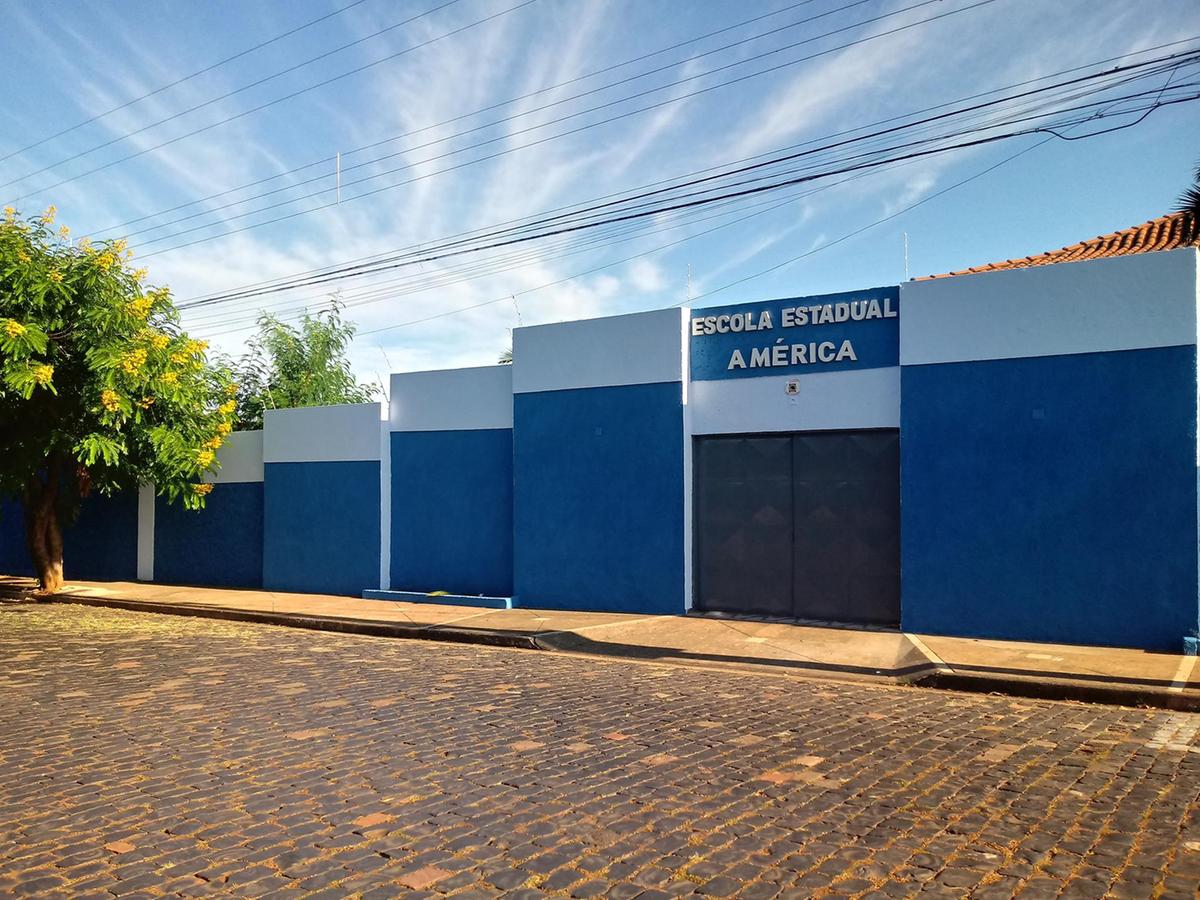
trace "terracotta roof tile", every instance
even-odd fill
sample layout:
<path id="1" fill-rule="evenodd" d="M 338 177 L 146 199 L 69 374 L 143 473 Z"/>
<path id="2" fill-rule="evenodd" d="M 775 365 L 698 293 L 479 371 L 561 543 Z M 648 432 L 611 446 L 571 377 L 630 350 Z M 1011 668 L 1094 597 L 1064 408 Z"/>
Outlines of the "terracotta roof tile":
<path id="1" fill-rule="evenodd" d="M 1188 246 L 1200 247 L 1200 219 L 1190 212 L 1178 212 L 1154 219 L 1137 226 L 1084 241 L 1042 254 L 1013 259 L 917 279 L 921 280 L 1072 262 L 1167 250 Z"/>

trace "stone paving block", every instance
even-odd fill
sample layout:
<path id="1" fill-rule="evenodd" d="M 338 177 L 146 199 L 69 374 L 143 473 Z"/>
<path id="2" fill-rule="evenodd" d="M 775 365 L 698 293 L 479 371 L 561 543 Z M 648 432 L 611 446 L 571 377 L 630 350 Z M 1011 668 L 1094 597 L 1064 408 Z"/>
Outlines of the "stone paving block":
<path id="1" fill-rule="evenodd" d="M 1194 897 L 1200 887 L 1200 751 L 1196 737 L 1156 739 L 1181 733 L 1186 714 L 780 678 L 766 675 L 678 669 L 461 645 L 407 642 L 72 606 L 47 606 L 0 619 L 0 894 L 90 895 L 264 896 L 308 890 L 314 896 L 634 896 L 854 897 Z"/>

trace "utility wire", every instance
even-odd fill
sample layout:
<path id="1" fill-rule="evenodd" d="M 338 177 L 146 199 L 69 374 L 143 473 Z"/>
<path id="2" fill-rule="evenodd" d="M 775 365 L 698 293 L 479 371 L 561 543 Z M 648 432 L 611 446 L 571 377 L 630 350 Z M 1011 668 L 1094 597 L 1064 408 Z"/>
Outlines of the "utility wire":
<path id="1" fill-rule="evenodd" d="M 535 262 L 547 262 L 614 246 L 642 238 L 646 232 L 679 228 L 718 218 L 724 218 L 745 208 L 756 208 L 770 205 L 772 209 L 803 199 L 871 173 L 863 173 L 790 196 L 781 201 L 774 197 L 760 198 L 752 202 L 728 201 L 725 209 L 678 223 L 645 222 L 623 224 L 583 241 L 574 240 L 558 241 L 555 246 L 511 253 L 456 270 L 444 270 L 430 275 L 412 276 L 363 286 L 358 290 L 341 294 L 340 303 L 349 309 L 372 304 L 518 269 Z M 273 307 L 269 304 L 254 312 L 239 312 L 231 316 L 227 310 L 205 314 L 202 310 L 198 318 L 189 318 L 190 330 L 232 326 L 240 323 L 257 321 L 261 314 L 279 306 L 292 307 L 279 314 L 285 318 L 294 318 L 314 304 L 324 305 L 330 295 L 324 294 L 279 301 Z M 297 299 L 304 305 L 297 308 Z"/>
<path id="2" fill-rule="evenodd" d="M 723 81 L 562 132 L 399 182 L 343 197 L 341 205 L 428 178 L 501 157 L 571 135 L 650 111 L 771 73 L 829 54 L 990 4 L 997 0 L 977 0 L 977 2 L 780 64 Z M 339 205 L 331 201 L 312 207 L 164 248 L 142 255 L 146 258 L 207 242 L 226 235 L 259 228 Z M 546 125 L 605 108 L 675 86 L 668 85 L 639 93 L 539 125 L 520 130 L 510 135 L 497 137 L 426 159 L 422 163 L 438 160 L 535 130 Z M 922 0 L 916 4 L 797 43 L 805 43 L 900 14 L 941 0 Z M 334 189 L 328 188 L 232 217 L 224 221 L 232 221 L 304 200 L 330 194 Z M 151 245 L 214 226 L 216 222 L 169 234 L 146 243 Z M 680 80 L 677 84 L 685 83 L 735 65 L 742 65 L 744 61 Z M 352 183 L 357 184 L 413 167 L 402 166 Z M 761 54 L 757 58 L 779 52 L 774 50 Z"/>
<path id="3" fill-rule="evenodd" d="M 375 148 L 411 135 L 438 128 L 502 107 L 612 71 L 765 19 L 777 16 L 813 2 L 815 0 L 800 0 L 792 5 L 768 12 L 698 36 L 550 85 L 529 92 L 458 116 L 341 152 L 344 157 Z M 201 203 L 216 199 L 321 165 L 333 162 L 335 157 L 329 156 L 213 194 L 95 230 L 92 236 L 120 229 Z M 124 234 L 128 237 L 139 232 Z"/>
<path id="4" fill-rule="evenodd" d="M 282 284 L 252 292 L 248 291 L 240 293 L 231 292 L 184 305 L 192 306 L 205 304 L 219 299 L 224 300 L 232 299 L 237 296 L 245 296 L 251 294 L 271 293 L 309 284 L 319 283 L 339 277 L 345 277 L 347 271 L 333 270 L 322 275 L 291 284 Z M 597 223 L 588 223 L 584 224 L 574 224 L 562 229 L 487 245 L 483 248 L 475 247 L 474 252 L 492 246 L 501 246 L 526 240 L 531 240 L 551 234 L 565 233 L 583 227 L 591 227 Z M 437 247 L 433 253 L 423 253 L 418 259 L 422 262 L 429 262 L 447 255 L 455 255 L 462 252 L 468 252 L 460 248 L 447 251 L 445 247 Z M 384 260 L 379 262 L 370 264 L 370 268 L 364 267 L 350 267 L 351 270 L 356 270 L 356 274 L 360 274 L 364 271 L 373 271 L 395 267 L 395 260 Z M 792 157 L 777 158 L 761 164 L 755 167 L 766 165 L 774 165 L 787 160 L 796 156 L 806 155 L 828 149 L 827 147 L 812 151 L 808 151 L 804 154 L 797 154 Z M 633 216 L 652 215 L 660 213 L 665 210 L 661 208 L 638 213 L 630 214 L 618 219 L 611 219 L 603 221 L 619 221 Z M 704 198 L 690 201 L 687 205 L 706 203 L 732 195 L 726 194 L 716 198 Z M 751 192 L 774 189 L 780 184 L 776 184 L 747 189 Z M 1057 113 L 1076 111 L 1097 105 L 1093 103 L 1079 106 Z M 542 220 L 523 227 L 543 227 L 548 223 Z M 1049 114 L 1041 114 L 1030 118 L 1043 118 Z M 1098 102 L 1109 103 L 1114 99 L 1110 97 L 1103 101 Z M 683 207 L 677 206 L 667 206 L 666 210 Z M 419 260 L 408 260 L 406 264 L 410 264 Z M 999 137 L 1008 137 L 1013 135 L 1009 134 Z M 897 150 L 909 145 L 901 145 Z M 789 181 L 781 184 L 789 184 L 794 182 Z M 982 129 L 976 128 L 971 130 L 978 131 Z M 1185 84 L 1177 87 L 1186 87 Z M 1141 95 L 1131 95 L 1136 97 Z M 682 187 L 687 185 L 675 186 Z"/>
<path id="5" fill-rule="evenodd" d="M 854 0 L 826 12 L 790 23 L 693 55 L 685 60 L 679 60 L 529 109 L 433 140 L 357 163 L 340 166 L 341 175 L 419 150 L 447 142 L 566 104 L 591 95 L 604 92 L 624 84 L 654 75 L 687 63 L 774 35 L 875 0 Z M 606 103 L 576 112 L 447 153 L 355 180 L 343 182 L 343 186 L 349 187 L 449 156 L 507 139 L 670 88 L 737 66 L 757 61 L 767 56 L 858 26 L 852 25 L 733 63 Z M 262 192 L 250 197 L 232 201 L 125 234 L 127 239 L 196 218 L 216 214 L 224 210 L 280 193 L 296 190 L 306 185 L 329 180 L 328 174 L 322 173 L 293 183 Z M 343 158 L 357 152 L 445 126 L 499 106 L 509 105 L 534 94 L 554 89 L 550 87 L 469 113 L 400 134 L 386 140 L 342 153 Z M 322 190 L 251 211 L 248 215 L 276 208 L 326 193 Z M 176 232 L 153 240 L 165 240 L 218 224 L 209 223 L 190 229 Z M 924 0 L 918 6 L 930 4 L 941 0 Z M 244 216 L 232 216 L 223 221 L 231 221 Z M 876 21 L 869 18 L 863 25 Z"/>
<path id="6" fill-rule="evenodd" d="M 876 221 L 834 241 L 830 242 L 772 268 L 728 284 L 700 296 L 708 296 L 781 267 L 845 241 L 933 199 L 967 183 L 985 175 L 1006 163 L 1053 139 L 1049 138 L 990 167 L 940 191 L 892 215 Z M 518 297 L 562 284 L 593 273 L 625 263 L 634 259 L 653 254 L 685 242 L 709 232 L 702 232 L 639 254 L 612 262 L 519 292 Z M 446 311 L 417 319 L 365 331 L 358 333 L 363 336 L 401 329 L 470 311 L 508 299 L 508 295 L 469 306 Z M 677 307 L 694 302 L 698 297 L 673 306 Z"/>
<path id="7" fill-rule="evenodd" d="M 1197 40 L 1200 35 L 1186 39 L 1167 43 L 1056 72 L 927 107 L 912 112 L 894 116 L 832 134 L 824 138 L 812 139 L 775 150 L 716 165 L 632 188 L 544 211 L 541 216 L 575 209 L 626 195 L 645 191 L 665 185 L 772 156 L 784 151 L 792 151 L 818 142 L 922 115 L 962 103 L 1092 68 L 1127 58 Z M 336 266 L 325 266 L 242 286 L 236 290 L 248 290 L 275 284 L 279 282 L 328 272 L 337 268 L 358 265 L 419 250 L 429 242 L 423 244 L 372 254 L 347 261 Z M 536 220 L 539 216 L 526 216 L 438 239 L 443 241 L 475 235 L 505 226 Z M 198 300 L 216 295 L 202 295 Z"/>
<path id="8" fill-rule="evenodd" d="M 238 52 L 217 61 L 191 73 L 90 117 L 71 126 L 11 152 L 0 157 L 0 163 L 36 148 L 133 105 L 216 69 L 327 20 L 340 15 L 362 4 L 368 0 L 356 0 L 346 5 Z"/>
<path id="9" fill-rule="evenodd" d="M 1026 130 L 996 135 L 937 148 L 899 155 L 886 159 L 843 168 L 834 172 L 819 173 L 744 191 L 723 195 L 721 199 L 744 196 L 791 185 L 798 184 L 840 173 L 860 171 L 892 163 L 922 158 L 934 154 L 980 146 L 1015 137 L 1043 132 L 1043 128 L 1035 127 Z M 1152 103 L 1153 109 L 1181 102 L 1189 102 L 1200 98 L 1200 93 L 1188 97 L 1171 100 L 1157 99 Z M 710 202 L 712 200 L 700 200 L 678 205 L 673 209 L 682 209 Z M 617 221 L 638 218 L 649 213 L 637 213 L 632 215 L 610 220 Z M 536 239 L 536 237 L 524 238 L 504 243 L 517 243 L 524 240 Z M 1078 122 L 1093 121 L 1096 116 L 1088 116 Z M 895 216 L 885 218 L 874 224 L 879 224 Z M 1120 114 L 1126 114 L 1139 110 L 1128 110 Z M 855 235 L 847 235 L 844 240 Z M 1134 125 L 1141 119 L 1129 124 Z M 653 214 L 662 214 L 660 210 Z M 583 228 L 594 226 L 576 226 Z M 1107 103 L 1113 102 L 1110 97 Z M 1064 124 L 1057 127 L 1066 127 Z M 572 228 L 565 231 L 576 230 Z"/>
<path id="10" fill-rule="evenodd" d="M 78 180 L 230 122 L 237 120 L 374 67 L 489 22 L 533 4 L 539 0 L 522 0 L 513 6 L 405 48 L 397 52 L 295 91 L 249 109 L 108 162 L 25 194 L 17 198 L 16 202 Z M 395 27 L 415 21 L 456 3 L 461 0 L 448 0 L 440 6 L 398 23 Z M 1 189 L 33 175 L 39 174 L 92 151 L 86 152 L 0 185 Z M 96 150 L 129 136 L 139 133 L 152 125 L 91 149 Z M 188 110 L 169 118 L 176 118 L 192 110 Z M 237 90 L 243 90 L 255 85 L 250 85 Z M 216 102 L 224 96 L 207 102 Z"/>

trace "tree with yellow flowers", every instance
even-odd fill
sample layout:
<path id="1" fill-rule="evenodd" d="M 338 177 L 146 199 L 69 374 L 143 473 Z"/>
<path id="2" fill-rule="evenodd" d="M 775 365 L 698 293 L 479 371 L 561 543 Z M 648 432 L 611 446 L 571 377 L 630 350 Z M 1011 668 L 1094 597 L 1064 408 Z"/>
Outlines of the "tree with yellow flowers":
<path id="1" fill-rule="evenodd" d="M 93 491 L 106 495 L 152 483 L 167 499 L 198 509 L 211 489 L 203 475 L 216 467 L 216 452 L 231 429 L 237 390 L 227 371 L 206 361 L 206 344 L 183 334 L 168 289 L 147 287 L 145 269 L 132 269 L 124 241 L 70 243 L 68 228 L 54 228 L 55 208 L 25 219 L 6 207 L 0 225 L 0 497 L 21 501 L 28 547 L 42 590 L 51 594 L 63 584 L 62 527 L 73 519 L 85 497 Z"/>

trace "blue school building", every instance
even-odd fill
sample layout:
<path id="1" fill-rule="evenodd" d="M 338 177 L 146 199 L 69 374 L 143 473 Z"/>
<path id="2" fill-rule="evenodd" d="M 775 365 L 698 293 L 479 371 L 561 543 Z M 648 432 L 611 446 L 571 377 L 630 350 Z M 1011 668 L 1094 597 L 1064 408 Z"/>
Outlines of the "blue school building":
<path id="1" fill-rule="evenodd" d="M 499 605 L 670 614 L 699 611 L 893 627 L 923 633 L 1135 647 L 1179 652 L 1200 626 L 1197 333 L 1199 250 L 1181 248 L 1049 265 L 1020 264 L 839 294 L 649 312 L 515 329 L 512 365 L 391 375 L 389 404 L 268 411 L 263 431 L 236 433 L 222 450 L 207 510 L 196 514 L 169 506 L 147 486 L 136 496 L 90 499 L 66 540 L 66 576 L 388 597 L 441 591 Z M 0 518 L 0 571 L 27 572 L 17 515 Z"/>

